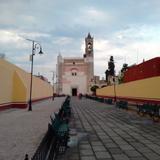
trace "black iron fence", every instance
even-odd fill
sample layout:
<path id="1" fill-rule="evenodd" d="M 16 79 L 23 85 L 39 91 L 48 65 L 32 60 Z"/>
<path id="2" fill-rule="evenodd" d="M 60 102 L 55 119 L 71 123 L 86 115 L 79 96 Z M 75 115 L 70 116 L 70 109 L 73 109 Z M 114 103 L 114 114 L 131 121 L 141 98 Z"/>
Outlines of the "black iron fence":
<path id="1" fill-rule="evenodd" d="M 40 144 L 37 150 L 34 155 L 31 159 L 32 160 L 54 160 L 56 156 L 57 152 L 58 145 L 56 136 L 55 136 L 53 131 L 50 125 L 48 125 L 48 130 L 46 134 Z"/>
<path id="2" fill-rule="evenodd" d="M 61 108 L 58 113 L 56 113 L 52 114 L 51 119 L 51 124 L 48 124 L 48 129 L 45 135 L 35 153 L 31 159 L 32 160 L 54 160 L 59 155 L 57 154 L 62 154 L 66 151 L 67 147 L 67 143 L 69 139 L 69 125 L 68 127 L 69 119 L 71 114 L 70 101 L 70 97 L 68 96 L 65 100 L 61 107 Z M 28 154 L 25 155 L 25 160 L 31 160 L 28 158 Z"/>

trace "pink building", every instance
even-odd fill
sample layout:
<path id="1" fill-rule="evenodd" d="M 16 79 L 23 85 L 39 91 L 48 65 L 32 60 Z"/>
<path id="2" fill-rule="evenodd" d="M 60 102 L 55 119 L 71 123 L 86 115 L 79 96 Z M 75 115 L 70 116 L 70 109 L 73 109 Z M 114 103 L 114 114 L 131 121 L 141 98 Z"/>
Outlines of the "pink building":
<path id="1" fill-rule="evenodd" d="M 93 44 L 93 36 L 92 38 L 89 32 L 88 35 L 85 39 L 85 55 L 84 53 L 83 57 L 72 57 L 68 58 L 64 57 L 64 58 L 60 55 L 58 55 L 57 60 L 57 94 L 63 94 L 75 96 L 81 93 L 83 94 L 90 93 L 90 89 L 92 81 L 94 77 L 94 63 Z"/>

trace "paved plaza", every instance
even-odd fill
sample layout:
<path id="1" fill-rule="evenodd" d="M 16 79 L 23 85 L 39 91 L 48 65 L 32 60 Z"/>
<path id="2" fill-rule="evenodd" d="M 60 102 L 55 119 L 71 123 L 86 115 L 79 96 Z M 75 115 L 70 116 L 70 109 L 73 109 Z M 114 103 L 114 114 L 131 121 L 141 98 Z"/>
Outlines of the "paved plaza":
<path id="1" fill-rule="evenodd" d="M 0 160 L 24 160 L 24 157 L 26 153 L 28 154 L 30 158 L 32 157 L 45 134 L 48 128 L 48 124 L 50 121 L 50 115 L 53 113 L 58 111 L 62 104 L 65 98 L 63 97 L 59 97 L 61 98 L 55 98 L 54 102 L 51 100 L 47 100 L 39 102 L 33 103 L 32 107 L 33 105 L 32 111 L 28 112 L 28 109 L 11 109 L 3 111 L 0 112 Z"/>
<path id="2" fill-rule="evenodd" d="M 150 117 L 140 117 L 136 112 L 123 110 L 117 108 L 113 105 L 110 105 L 83 98 L 81 101 L 76 97 L 72 97 L 71 100 L 72 114 L 70 122 L 70 134 L 71 136 L 69 144 L 68 142 L 69 147 L 64 155 L 59 155 L 57 159 L 60 160 L 160 160 L 160 123 L 153 123 Z M 55 101 L 47 100 L 42 102 L 38 102 L 33 105 L 33 111 L 29 113 L 27 109 L 11 109 L 0 112 L 0 160 L 23 160 L 26 153 L 28 153 L 30 158 L 32 157 L 45 134 L 46 133 L 51 114 L 58 111 L 65 97 L 55 98 Z"/>
<path id="3" fill-rule="evenodd" d="M 113 105 L 104 104 L 91 100 L 83 98 L 82 101 L 76 98 L 72 98 L 71 101 L 72 112 L 72 116 L 70 124 L 71 128 L 71 140 L 69 144 L 70 146 L 65 155 L 58 157 L 58 160 L 160 160 L 160 123 L 156 123 L 152 122 L 151 118 L 147 117 L 140 117 L 136 112 L 123 110 L 117 108 Z"/>

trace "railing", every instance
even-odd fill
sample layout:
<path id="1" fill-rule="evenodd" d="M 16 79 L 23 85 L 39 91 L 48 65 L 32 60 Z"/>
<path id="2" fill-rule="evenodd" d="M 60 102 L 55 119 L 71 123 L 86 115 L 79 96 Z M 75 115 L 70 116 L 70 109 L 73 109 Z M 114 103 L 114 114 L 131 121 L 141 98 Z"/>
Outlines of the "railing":
<path id="1" fill-rule="evenodd" d="M 34 155 L 31 159 L 32 160 L 53 160 L 55 159 L 58 146 L 56 136 L 54 136 L 54 133 L 50 125 L 48 126 L 48 130 L 46 134 L 43 139 Z"/>
<path id="2" fill-rule="evenodd" d="M 70 97 L 67 97 L 61 107 L 58 114 L 59 115 L 61 119 L 62 122 L 64 118 L 64 122 L 60 124 L 60 122 L 54 129 L 54 125 L 53 123 L 51 120 L 51 124 L 48 124 L 48 129 L 45 135 L 35 153 L 31 159 L 32 160 L 53 160 L 59 155 L 57 154 L 64 153 L 67 148 L 67 143 L 69 139 L 69 129 L 68 124 L 71 112 L 70 107 Z M 28 154 L 26 154 L 24 160 L 31 160 L 28 158 Z M 57 120 L 55 116 L 53 121 L 55 121 Z M 57 114 L 53 114 L 53 115 L 57 115 Z M 60 129 L 60 125 L 62 125 L 61 127 Z M 65 130 L 66 128 L 67 126 L 67 130 Z M 65 124 L 65 125 L 62 124 L 66 123 Z"/>

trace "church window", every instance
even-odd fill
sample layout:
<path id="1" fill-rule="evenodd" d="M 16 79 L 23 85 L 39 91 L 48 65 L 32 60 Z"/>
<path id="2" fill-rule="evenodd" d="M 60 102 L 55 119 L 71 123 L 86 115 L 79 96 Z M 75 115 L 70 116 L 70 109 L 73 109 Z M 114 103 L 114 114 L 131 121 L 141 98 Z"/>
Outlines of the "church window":
<path id="1" fill-rule="evenodd" d="M 73 76 L 77 76 L 78 69 L 76 68 L 72 68 L 71 71 L 71 75 Z"/>
<path id="2" fill-rule="evenodd" d="M 77 73 L 76 72 L 72 72 L 72 76 L 77 76 Z"/>

